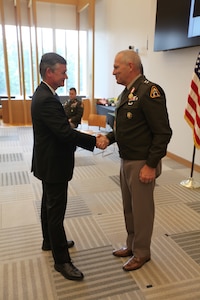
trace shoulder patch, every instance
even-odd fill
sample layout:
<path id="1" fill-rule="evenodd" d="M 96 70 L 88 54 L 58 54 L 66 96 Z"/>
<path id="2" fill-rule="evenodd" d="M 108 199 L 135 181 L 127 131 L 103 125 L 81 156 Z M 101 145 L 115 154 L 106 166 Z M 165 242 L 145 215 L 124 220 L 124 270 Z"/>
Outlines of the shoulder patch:
<path id="1" fill-rule="evenodd" d="M 157 87 L 156 86 L 152 86 L 151 88 L 150 95 L 151 98 L 157 98 L 161 96 L 161 95 Z"/>

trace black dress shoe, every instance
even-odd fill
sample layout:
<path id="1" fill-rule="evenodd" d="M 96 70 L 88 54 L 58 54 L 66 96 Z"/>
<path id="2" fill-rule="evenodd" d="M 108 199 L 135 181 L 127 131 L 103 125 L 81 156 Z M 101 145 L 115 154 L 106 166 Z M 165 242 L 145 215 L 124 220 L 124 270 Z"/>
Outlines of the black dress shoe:
<path id="1" fill-rule="evenodd" d="M 75 244 L 73 240 L 68 240 L 67 243 L 68 248 L 72 248 L 74 245 Z"/>
<path id="2" fill-rule="evenodd" d="M 50 244 L 44 241 L 43 240 L 42 249 L 43 251 L 47 251 L 51 250 L 51 248 Z M 69 240 L 68 242 L 67 240 L 67 246 L 68 248 L 72 248 L 74 245 L 75 244 L 73 240 Z"/>
<path id="3" fill-rule="evenodd" d="M 71 262 L 67 262 L 69 263 L 59 264 L 55 264 L 54 266 L 55 270 L 61 273 L 66 279 L 73 280 L 82 280 L 84 277 L 83 273 L 76 268 Z"/>

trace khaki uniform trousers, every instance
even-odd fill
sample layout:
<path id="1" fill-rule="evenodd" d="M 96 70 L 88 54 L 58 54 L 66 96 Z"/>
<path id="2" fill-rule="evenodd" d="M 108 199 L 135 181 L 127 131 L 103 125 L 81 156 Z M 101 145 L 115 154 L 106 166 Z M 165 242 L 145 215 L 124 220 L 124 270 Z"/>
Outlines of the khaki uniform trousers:
<path id="1" fill-rule="evenodd" d="M 155 180 L 150 183 L 142 183 L 139 179 L 139 174 L 140 170 L 144 165 L 146 161 L 144 160 L 135 161 L 131 160 L 123 160 L 122 158 L 121 162 L 120 175 L 120 179 L 122 196 L 124 212 L 125 223 L 127 232 L 127 248 L 132 250 L 135 257 L 141 257 L 150 256 L 150 247 L 152 234 L 153 230 L 154 216 L 155 211 L 153 193 L 155 185 Z"/>

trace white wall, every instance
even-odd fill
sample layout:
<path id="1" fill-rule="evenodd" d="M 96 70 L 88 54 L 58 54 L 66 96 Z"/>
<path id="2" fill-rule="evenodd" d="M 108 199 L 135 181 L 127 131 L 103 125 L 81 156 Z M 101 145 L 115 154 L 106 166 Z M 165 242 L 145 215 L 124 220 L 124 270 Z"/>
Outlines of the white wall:
<path id="1" fill-rule="evenodd" d="M 114 57 L 117 52 L 124 49 L 128 49 L 128 45 L 134 45 L 139 51 L 143 64 L 146 77 L 162 86 L 165 91 L 167 99 L 167 104 L 171 126 L 173 130 L 173 136 L 167 150 L 189 161 L 192 161 L 193 145 L 192 131 L 184 119 L 184 112 L 187 102 L 187 98 L 194 67 L 200 47 L 195 47 L 164 52 L 154 52 L 153 50 L 156 7 L 156 0 L 96 0 L 95 31 L 95 98 L 101 98 L 116 97 L 124 87 L 116 84 L 114 76 L 112 74 Z M 195 163 L 200 165 L 200 150 L 196 151 Z"/>

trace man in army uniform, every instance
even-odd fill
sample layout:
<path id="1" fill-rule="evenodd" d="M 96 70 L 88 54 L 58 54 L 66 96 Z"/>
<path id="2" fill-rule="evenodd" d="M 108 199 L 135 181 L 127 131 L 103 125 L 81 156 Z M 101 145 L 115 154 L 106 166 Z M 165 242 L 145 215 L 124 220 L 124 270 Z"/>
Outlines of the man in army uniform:
<path id="1" fill-rule="evenodd" d="M 131 50 L 125 50 L 118 53 L 115 58 L 114 65 L 113 74 L 116 78 L 117 83 L 126 87 L 119 97 L 116 109 L 116 128 L 105 137 L 101 147 L 117 142 L 121 159 L 120 180 L 123 203 L 125 223 L 127 232 L 126 246 L 118 250 L 113 250 L 113 255 L 119 257 L 131 257 L 123 266 L 123 270 L 128 271 L 135 270 L 141 267 L 151 259 L 150 247 L 154 220 L 154 199 L 153 195 L 155 184 L 155 179 L 161 174 L 161 158 L 165 156 L 172 133 L 169 123 L 165 94 L 162 88 L 146 79 L 142 72 L 142 66 L 140 58 L 138 54 Z"/>
<path id="2" fill-rule="evenodd" d="M 83 106 L 82 101 L 77 99 L 76 92 L 76 90 L 73 86 L 69 91 L 69 101 L 67 101 L 64 105 L 64 109 L 67 116 L 69 120 L 70 124 L 72 128 L 77 128 L 79 123 L 81 123 L 81 119 L 83 115 Z"/>

